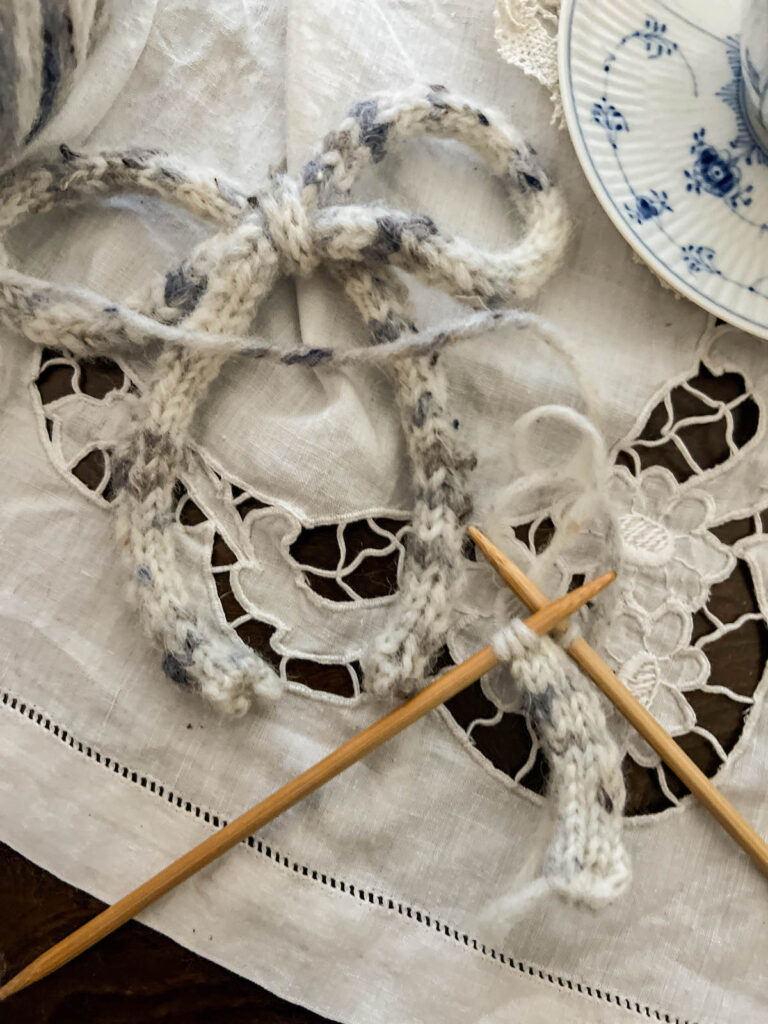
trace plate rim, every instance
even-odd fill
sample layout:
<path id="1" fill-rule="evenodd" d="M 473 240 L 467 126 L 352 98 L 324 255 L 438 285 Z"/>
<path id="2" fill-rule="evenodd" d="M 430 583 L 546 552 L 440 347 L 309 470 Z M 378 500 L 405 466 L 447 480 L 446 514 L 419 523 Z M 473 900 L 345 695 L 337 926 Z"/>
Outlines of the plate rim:
<path id="1" fill-rule="evenodd" d="M 636 232 L 623 216 L 599 174 L 586 141 L 576 110 L 571 71 L 571 29 L 576 3 L 589 4 L 595 0 L 562 0 L 558 31 L 558 71 L 562 104 L 569 135 L 581 167 L 596 198 L 624 239 L 652 270 L 677 293 L 713 315 L 758 338 L 768 339 L 768 313 L 764 321 L 755 321 L 723 305 L 703 294 L 672 270 Z"/>

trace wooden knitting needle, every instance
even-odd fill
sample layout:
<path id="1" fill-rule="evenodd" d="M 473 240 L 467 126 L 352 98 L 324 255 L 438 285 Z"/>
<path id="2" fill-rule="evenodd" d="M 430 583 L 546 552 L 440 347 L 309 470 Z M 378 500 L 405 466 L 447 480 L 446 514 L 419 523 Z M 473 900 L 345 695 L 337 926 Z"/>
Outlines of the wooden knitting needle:
<path id="1" fill-rule="evenodd" d="M 582 637 L 577 637 L 567 649 L 568 653 L 586 673 L 666 764 L 750 857 L 764 874 L 768 876 L 768 845 L 648 711 L 629 691 L 610 668 Z M 540 589 L 476 527 L 469 527 L 468 534 L 492 566 L 522 602 L 532 611 L 547 606 L 547 599 Z M 552 633 L 562 634 L 566 628 L 562 623 L 553 628 Z"/>
<path id="2" fill-rule="evenodd" d="M 0 988 L 0 1001 L 45 977 L 98 942 L 166 893 L 307 796 L 430 711 L 466 688 L 499 663 L 499 659 L 489 645 L 453 668 L 416 695 L 343 744 L 331 754 L 224 827 L 40 956 Z M 531 630 L 542 636 L 595 596 L 615 579 L 615 573 L 607 573 L 551 603 L 544 603 L 525 623 Z"/>

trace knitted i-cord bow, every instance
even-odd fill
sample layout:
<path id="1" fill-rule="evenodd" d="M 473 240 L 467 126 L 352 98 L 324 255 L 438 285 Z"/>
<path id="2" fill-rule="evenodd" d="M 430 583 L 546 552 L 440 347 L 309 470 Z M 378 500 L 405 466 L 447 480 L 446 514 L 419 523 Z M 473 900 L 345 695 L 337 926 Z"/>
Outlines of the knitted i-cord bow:
<path id="1" fill-rule="evenodd" d="M 249 196 L 217 177 L 205 177 L 155 152 L 134 151 L 85 157 L 62 146 L 60 161 L 18 168 L 0 184 L 0 229 L 6 230 L 27 215 L 47 211 L 60 202 L 132 192 L 158 196 L 216 224 L 220 230 L 126 308 L 75 289 L 61 289 L 6 268 L 0 272 L 0 320 L 19 329 L 35 343 L 62 346 L 79 355 L 120 348 L 145 350 L 151 341 L 172 339 L 158 359 L 153 379 L 115 467 L 113 482 L 118 489 L 117 533 L 131 568 L 132 588 L 147 628 L 164 650 L 163 671 L 178 684 L 195 687 L 225 711 L 243 714 L 253 693 L 275 697 L 282 689 L 281 679 L 235 635 L 204 630 L 184 586 L 174 542 L 174 488 L 185 469 L 191 420 L 228 353 L 227 346 L 201 348 L 200 339 L 245 336 L 261 303 L 282 274 L 306 275 L 322 263 L 340 282 L 361 313 L 373 344 L 389 344 L 415 330 L 406 293 L 393 268 L 402 268 L 472 307 L 490 309 L 533 295 L 559 263 L 569 231 L 563 204 L 524 139 L 500 118 L 450 94 L 440 85 L 357 103 L 295 179 L 277 174 L 265 191 Z M 439 335 L 433 353 L 396 363 L 397 397 L 414 472 L 415 503 L 402 574 L 399 612 L 363 662 L 365 687 L 378 693 L 406 692 L 418 685 L 445 637 L 454 581 L 461 563 L 462 526 L 472 508 L 465 481 L 475 459 L 459 442 L 453 418 L 446 413 L 446 383 L 439 361 Z M 326 205 L 348 191 L 362 167 L 382 161 L 394 144 L 419 134 L 458 139 L 475 148 L 507 190 L 523 221 L 523 238 L 506 253 L 485 253 L 440 231 L 428 217 L 372 205 Z M 306 366 L 333 365 L 334 350 L 323 348 L 287 354 L 282 361 Z M 253 356 L 265 355 L 265 348 L 253 345 Z"/>
<path id="2" fill-rule="evenodd" d="M 517 709 L 527 717 L 540 742 L 550 768 L 548 791 L 556 821 L 554 833 L 546 855 L 543 873 L 550 886 L 564 897 L 598 906 L 611 901 L 625 889 L 631 874 L 621 835 L 625 792 L 620 753 L 609 732 L 600 699 L 594 687 L 578 672 L 551 638 L 536 636 L 518 619 L 497 633 L 491 644 L 501 660 L 508 662 Z M 500 701 L 492 687 L 483 690 L 503 710 L 510 710 L 506 701 Z M 560 641 L 566 646 L 572 639 L 570 629 Z"/>

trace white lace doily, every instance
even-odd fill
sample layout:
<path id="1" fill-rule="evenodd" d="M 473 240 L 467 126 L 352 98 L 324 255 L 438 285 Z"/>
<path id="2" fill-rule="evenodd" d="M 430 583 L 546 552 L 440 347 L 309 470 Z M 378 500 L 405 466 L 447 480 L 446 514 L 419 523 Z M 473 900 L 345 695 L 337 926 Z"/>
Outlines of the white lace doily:
<path id="1" fill-rule="evenodd" d="M 110 456 L 149 367 L 106 361 L 87 366 L 9 335 L 2 339 L 0 455 L 6 499 L 0 508 L 0 605 L 5 637 L 0 698 L 2 837 L 24 855 L 110 901 L 381 714 L 359 688 L 359 653 L 390 612 L 412 496 L 389 384 L 376 369 L 301 374 L 230 360 L 196 424 L 196 463 L 179 493 L 178 528 L 199 605 L 267 656 L 291 684 L 286 699 L 260 716 L 225 722 L 191 696 L 159 681 L 157 662 L 127 605 L 112 540 Z M 567 266 L 539 304 L 568 336 L 604 446 L 574 448 L 574 436 L 543 422 L 520 448 L 513 425 L 536 405 L 586 406 L 565 364 L 534 336 L 509 330 L 446 354 L 455 411 L 480 457 L 474 479 L 477 520 L 524 565 L 597 484 L 616 506 L 626 565 L 620 581 L 583 622 L 630 686 L 676 736 L 710 746 L 721 787 L 761 832 L 768 829 L 762 675 L 765 658 L 764 424 L 768 387 L 764 344 L 708 322 L 700 310 L 671 298 L 631 256 L 592 196 L 539 88 L 498 58 L 489 13 L 470 4 L 220 4 L 215 24 L 196 5 L 168 0 L 160 8 L 132 79 L 86 142 L 92 147 L 160 146 L 217 167 L 253 188 L 286 156 L 289 172 L 353 99 L 396 82 L 443 79 L 503 111 L 524 130 L 563 183 L 578 230 Z M 504 935 L 486 923 L 497 898 L 536 878 L 548 826 L 535 741 L 512 712 L 487 725 L 457 704 L 428 718 L 149 911 L 143 918 L 188 946 L 333 1019 L 370 1022 L 569 1019 L 758 1022 L 764 1007 L 766 945 L 758 913 L 764 882 L 738 850 L 628 733 L 625 765 L 655 787 L 653 812 L 635 813 L 626 824 L 635 877 L 628 896 L 599 915 L 551 901 L 523 912 Z M 80 281 L 116 298 L 133 292 L 151 270 L 171 266 L 202 228 L 150 201 L 136 199 L 49 217 L 13 239 L 14 258 L 43 276 Z M 514 236 L 505 201 L 460 147 L 415 146 L 357 191 L 431 214 L 456 232 L 499 248 Z M 325 280 L 312 279 L 275 296 L 257 328 L 287 342 L 357 344 L 357 322 Z M 456 661 L 485 642 L 511 607 L 507 594 L 468 549 L 466 582 L 447 653 Z M 536 562 L 540 585 L 554 593 L 601 566 L 598 514 L 588 545 L 556 545 Z M 698 732 L 701 694 L 731 709 L 727 731 Z M 756 652 L 750 678 L 729 676 L 728 643 L 746 643 Z M 431 324 L 446 314 L 445 301 L 422 291 L 420 319 Z M 362 564 L 381 566 L 373 596 L 359 593 Z M 744 582 L 739 607 L 724 607 L 722 586 L 734 578 Z M 520 485 L 531 465 L 550 467 L 546 487 Z M 312 687 L 317 664 L 336 666 L 323 692 Z M 650 463 L 664 445 L 668 470 Z"/>
<path id="2" fill-rule="evenodd" d="M 504 59 L 536 79 L 548 89 L 553 106 L 552 121 L 561 127 L 565 127 L 559 84 L 557 49 L 558 19 L 560 0 L 498 0 L 494 15 L 495 33 L 500 53 Z"/>

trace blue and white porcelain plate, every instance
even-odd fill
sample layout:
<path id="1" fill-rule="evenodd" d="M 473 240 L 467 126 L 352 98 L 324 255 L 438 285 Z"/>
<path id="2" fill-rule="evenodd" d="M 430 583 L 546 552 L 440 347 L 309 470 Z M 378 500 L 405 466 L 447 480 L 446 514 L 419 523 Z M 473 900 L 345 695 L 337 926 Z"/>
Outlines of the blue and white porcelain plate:
<path id="1" fill-rule="evenodd" d="M 746 116 L 739 47 L 740 3 L 715 0 L 647 0 L 564 0 L 560 18 L 560 78 L 567 123 L 580 161 L 597 196 L 622 234 L 651 267 L 677 291 L 724 319 L 762 337 L 768 337 L 768 153 L 761 147 Z"/>

